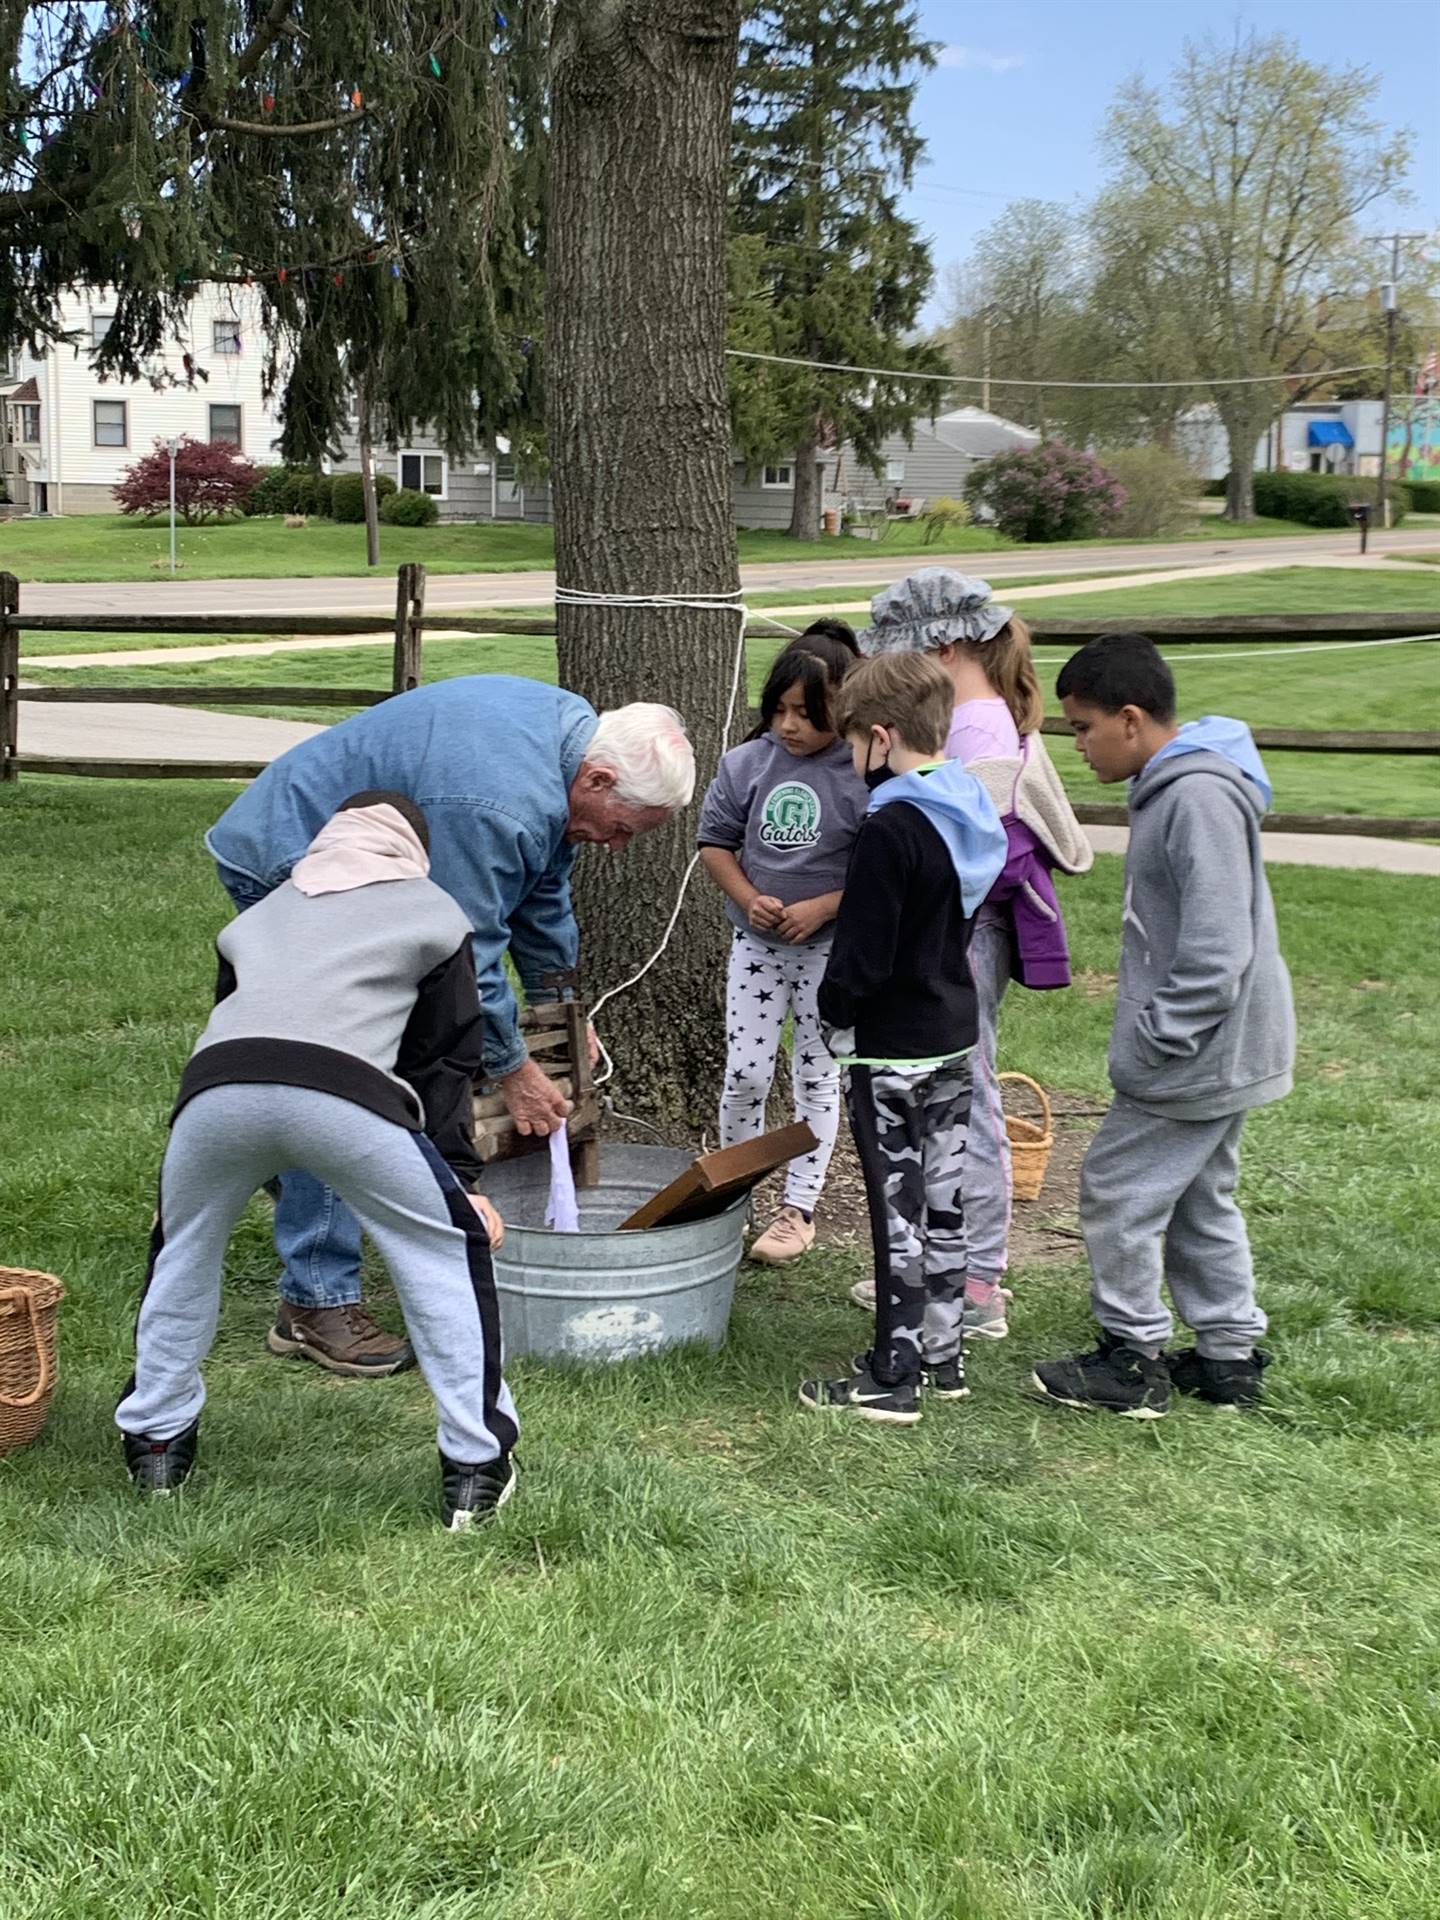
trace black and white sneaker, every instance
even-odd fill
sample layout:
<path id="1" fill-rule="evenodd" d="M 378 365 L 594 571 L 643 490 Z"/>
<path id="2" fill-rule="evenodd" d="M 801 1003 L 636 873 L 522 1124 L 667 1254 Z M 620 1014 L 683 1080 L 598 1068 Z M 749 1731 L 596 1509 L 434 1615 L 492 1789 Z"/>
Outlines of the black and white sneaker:
<path id="1" fill-rule="evenodd" d="M 814 1410 L 848 1412 L 872 1421 L 894 1424 L 916 1424 L 921 1418 L 919 1382 L 889 1385 L 877 1380 L 873 1372 L 873 1355 L 867 1354 L 855 1358 L 853 1373 L 845 1378 L 834 1380 L 809 1379 L 802 1382 L 799 1391 L 801 1404 Z"/>
<path id="2" fill-rule="evenodd" d="M 937 1399 L 956 1400 L 969 1396 L 970 1389 L 966 1383 L 964 1353 L 939 1362 L 925 1365 L 924 1386 L 927 1394 Z"/>
<path id="3" fill-rule="evenodd" d="M 1084 1410 L 1109 1412 L 1131 1419 L 1158 1419 L 1168 1410 L 1172 1377 L 1162 1358 L 1151 1359 L 1103 1330 L 1097 1345 L 1091 1352 L 1037 1366 L 1031 1375 L 1035 1390 L 1049 1399 Z"/>
<path id="4" fill-rule="evenodd" d="M 198 1419 L 180 1434 L 167 1441 L 155 1440 L 147 1436 L 127 1433 L 122 1434 L 125 1463 L 131 1482 L 140 1491 L 151 1496 L 168 1496 L 188 1479 L 194 1464 L 197 1450 Z"/>
<path id="5" fill-rule="evenodd" d="M 510 1498 L 516 1485 L 516 1470 L 510 1455 L 501 1455 L 491 1462 L 470 1464 L 453 1461 L 441 1453 L 441 1519 L 446 1530 L 452 1532 L 467 1531 L 474 1522 L 485 1519 L 503 1507 Z"/>
<path id="6" fill-rule="evenodd" d="M 1171 1383 L 1176 1390 L 1223 1408 L 1252 1410 L 1262 1398 L 1262 1373 L 1271 1361 L 1271 1355 L 1257 1347 L 1247 1358 L 1225 1359 L 1203 1356 L 1194 1348 L 1165 1356 Z"/>

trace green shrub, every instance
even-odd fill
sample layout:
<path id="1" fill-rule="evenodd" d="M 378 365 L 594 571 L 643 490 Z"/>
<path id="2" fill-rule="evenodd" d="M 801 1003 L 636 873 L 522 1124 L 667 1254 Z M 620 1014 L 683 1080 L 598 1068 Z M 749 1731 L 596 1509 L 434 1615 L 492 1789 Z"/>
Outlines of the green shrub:
<path id="1" fill-rule="evenodd" d="M 968 527 L 971 519 L 970 510 L 964 501 L 947 496 L 942 496 L 933 501 L 920 517 L 926 545 L 936 544 L 946 534 Z"/>
<path id="2" fill-rule="evenodd" d="M 1403 483 L 1409 498 L 1410 510 L 1419 513 L 1440 513 L 1440 481 L 1419 481 L 1411 480 Z"/>
<path id="3" fill-rule="evenodd" d="M 289 470 L 280 464 L 259 467 L 259 479 L 243 503 L 242 511 L 249 517 L 277 516 L 286 511 L 284 492 Z"/>
<path id="4" fill-rule="evenodd" d="M 330 481 L 329 477 L 304 468 L 292 468 L 287 471 L 283 488 L 284 510 L 290 514 L 312 516 L 328 516 Z"/>
<path id="5" fill-rule="evenodd" d="M 390 525 L 409 527 L 430 526 L 439 519 L 438 502 L 429 494 L 419 490 L 400 488 L 389 495 L 380 506 L 380 519 Z"/>
<path id="6" fill-rule="evenodd" d="M 1228 477 L 1208 480 L 1203 485 L 1203 497 L 1223 499 L 1226 495 L 1228 484 Z"/>
<path id="7" fill-rule="evenodd" d="M 1343 528 L 1352 524 L 1348 506 L 1355 501 L 1375 502 L 1378 484 L 1376 478 L 1276 471 L 1254 473 L 1255 508 L 1259 515 L 1322 528 Z M 1408 489 L 1393 481 L 1389 487 L 1392 525 L 1399 525 L 1410 503 Z"/>
<path id="8" fill-rule="evenodd" d="M 363 476 L 357 472 L 346 472 L 335 475 L 331 483 L 330 518 L 344 524 L 361 524 L 364 519 Z M 384 500 L 396 491 L 396 482 L 387 474 L 377 471 L 375 478 L 377 502 L 383 505 Z"/>
<path id="9" fill-rule="evenodd" d="M 1099 459 L 1124 490 L 1125 499 L 1111 530 L 1118 536 L 1137 539 L 1167 534 L 1181 529 L 1189 522 L 1198 482 L 1182 456 L 1159 445 L 1141 445 L 1101 451 Z"/>

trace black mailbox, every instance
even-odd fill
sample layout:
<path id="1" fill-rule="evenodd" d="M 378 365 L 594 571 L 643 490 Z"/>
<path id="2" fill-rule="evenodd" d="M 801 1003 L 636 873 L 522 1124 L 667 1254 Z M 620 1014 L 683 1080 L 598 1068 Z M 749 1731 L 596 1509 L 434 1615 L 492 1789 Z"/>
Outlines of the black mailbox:
<path id="1" fill-rule="evenodd" d="M 1360 550 L 1362 554 L 1366 552 L 1373 504 L 1367 500 L 1352 500 L 1347 503 L 1348 518 L 1360 529 Z"/>

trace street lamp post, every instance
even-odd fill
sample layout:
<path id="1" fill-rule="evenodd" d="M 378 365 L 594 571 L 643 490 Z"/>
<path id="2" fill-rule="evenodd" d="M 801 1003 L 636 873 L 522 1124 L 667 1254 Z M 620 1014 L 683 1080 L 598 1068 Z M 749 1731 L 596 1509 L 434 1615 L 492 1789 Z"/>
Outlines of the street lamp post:
<path id="1" fill-rule="evenodd" d="M 178 440 L 172 437 L 166 442 L 169 459 L 169 521 L 170 543 L 170 572 L 173 579 L 177 570 L 176 545 L 176 459 Z"/>

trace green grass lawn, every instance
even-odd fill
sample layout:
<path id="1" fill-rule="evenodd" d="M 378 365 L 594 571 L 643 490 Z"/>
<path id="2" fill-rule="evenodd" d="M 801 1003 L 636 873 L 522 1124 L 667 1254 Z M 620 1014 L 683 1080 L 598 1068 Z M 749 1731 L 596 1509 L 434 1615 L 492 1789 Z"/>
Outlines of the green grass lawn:
<path id="1" fill-rule="evenodd" d="M 0 522 L 0 564 L 24 580 L 62 582 L 154 579 L 161 590 L 168 577 L 169 522 L 136 520 L 116 514 Z M 366 574 L 364 528 L 314 520 L 301 529 L 288 529 L 281 518 L 271 518 L 177 531 L 181 576 L 189 579 L 354 576 Z M 444 525 L 422 529 L 382 528 L 380 573 L 392 572 L 402 562 L 421 561 L 437 574 L 542 568 L 553 566 L 553 539 L 550 527 L 500 523 L 483 525 Z M 846 535 L 815 543 L 795 541 L 781 533 L 740 530 L 739 557 L 742 562 L 875 560 L 879 571 L 887 570 L 892 559 L 1010 549 L 1016 544 L 985 528 L 966 528 L 931 546 L 919 527 L 896 524 L 882 543 Z M 1208 540 L 1321 532 L 1282 521 L 1257 521 L 1239 529 L 1197 515 L 1180 533 L 1163 537 Z M 1038 554 L 1063 554 L 1064 546 L 1036 548 Z M 1108 540 L 1084 545 L 1132 545 L 1132 541 Z"/>
<path id="2" fill-rule="evenodd" d="M 1435 1912 L 1440 1667 L 1440 1311 L 1436 1291 L 1440 951 L 1420 938 L 1430 882 L 1286 868 L 1275 887 L 1301 1015 L 1297 1092 L 1252 1121 L 1243 1182 L 1276 1355 L 1263 1416 L 1225 1419 L 1187 1402 L 1154 1428 L 1086 1420 L 1027 1398 L 1029 1365 L 1087 1337 L 1083 1265 L 1019 1271 L 1011 1340 L 975 1356 L 973 1397 L 899 1433 L 826 1424 L 793 1404 L 801 1371 L 853 1352 L 864 1324 L 844 1300 L 860 1259 L 832 1255 L 780 1274 L 744 1274 L 727 1348 L 595 1373 L 513 1368 L 524 1427 L 519 1497 L 488 1532 L 449 1540 L 434 1526 L 433 1414 L 419 1378 L 344 1384 L 263 1353 L 275 1269 L 259 1205 L 234 1242 L 198 1479 L 172 1504 L 141 1507 L 125 1489 L 110 1415 L 123 1379 L 168 1103 L 208 997 L 222 900 L 198 844 L 228 788 L 30 781 L 4 794 L 6 961 L 0 995 L 0 1245 L 5 1259 L 63 1275 L 62 1391 L 46 1438 L 0 1465 L 0 1841 L 7 1917 L 372 1920 L 1094 1920 L 1419 1920 Z M 1120 900 L 1116 862 L 1065 891 L 1085 991 L 1007 1000 L 1004 1055 L 1055 1086 L 1100 1094 Z"/>
<path id="3" fill-rule="evenodd" d="M 1439 645 L 1301 653 L 1287 659 L 1262 641 L 1226 660 L 1212 647 L 1173 650 L 1184 715 L 1227 711 L 1257 726 L 1440 729 Z M 1268 612 L 1300 607 L 1434 609 L 1440 629 L 1440 578 L 1285 568 L 1247 576 L 1166 583 L 1032 603 L 1031 613 L 1094 616 L 1143 612 Z M 1435 760 L 1274 754 L 1269 762 L 1279 808 L 1289 811 L 1440 816 L 1440 769 Z M 376 688 L 385 685 L 389 657 L 382 646 L 132 668 L 83 669 L 91 684 L 319 685 Z M 521 673 L 554 680 L 554 649 L 548 638 L 479 637 L 431 642 L 425 652 L 426 680 L 488 672 Z M 1072 794 L 1088 799 L 1119 799 L 1102 790 L 1063 741 L 1051 745 Z M 751 702 L 784 636 L 751 645 L 749 663 Z M 1039 650 L 1050 708 L 1054 712 L 1053 679 L 1069 648 Z M 274 706 L 256 711 L 315 722 L 318 710 Z M 67 669 L 33 670 L 38 681 L 64 681 Z M 683 711 L 684 688 L 672 692 Z"/>

